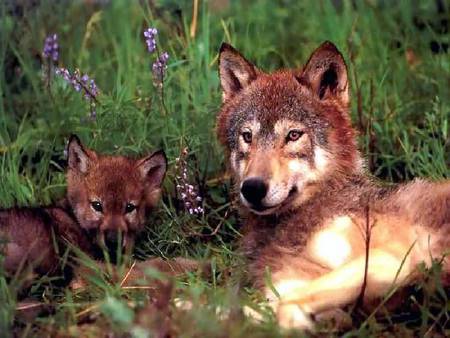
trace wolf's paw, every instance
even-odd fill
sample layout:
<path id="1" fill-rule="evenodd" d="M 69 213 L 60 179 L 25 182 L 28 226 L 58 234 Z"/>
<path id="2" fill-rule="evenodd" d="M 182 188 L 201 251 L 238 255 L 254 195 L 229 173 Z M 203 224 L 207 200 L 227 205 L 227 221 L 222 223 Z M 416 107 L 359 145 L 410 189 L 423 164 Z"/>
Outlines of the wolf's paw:
<path id="1" fill-rule="evenodd" d="M 245 305 L 242 310 L 244 315 L 255 322 L 262 322 L 264 319 L 264 317 L 261 312 L 257 311 L 251 307 L 246 305 Z"/>
<path id="2" fill-rule="evenodd" d="M 285 329 L 298 329 L 310 331 L 313 331 L 314 327 L 314 323 L 310 315 L 302 309 L 299 305 L 293 304 L 279 304 L 276 313 L 278 322 L 281 327 Z"/>

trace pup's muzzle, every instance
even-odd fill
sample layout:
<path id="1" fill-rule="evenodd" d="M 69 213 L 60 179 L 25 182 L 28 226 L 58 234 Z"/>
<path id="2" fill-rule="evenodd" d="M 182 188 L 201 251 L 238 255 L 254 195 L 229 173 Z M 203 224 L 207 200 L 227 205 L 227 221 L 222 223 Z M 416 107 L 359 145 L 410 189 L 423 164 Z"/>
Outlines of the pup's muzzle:
<path id="1" fill-rule="evenodd" d="M 130 238 L 129 234 L 125 232 L 115 230 L 111 230 L 106 230 L 98 232 L 98 240 L 100 247 L 107 251 L 110 257 L 113 261 L 119 252 L 124 253 L 128 253 L 133 242 Z"/>

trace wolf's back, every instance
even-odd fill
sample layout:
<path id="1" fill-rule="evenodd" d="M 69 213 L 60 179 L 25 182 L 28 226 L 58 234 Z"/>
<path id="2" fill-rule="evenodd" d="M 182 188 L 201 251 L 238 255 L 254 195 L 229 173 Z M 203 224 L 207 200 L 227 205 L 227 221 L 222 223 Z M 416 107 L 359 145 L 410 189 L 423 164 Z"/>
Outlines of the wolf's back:
<path id="1" fill-rule="evenodd" d="M 76 222 L 66 210 L 60 207 L 52 206 L 50 207 L 20 208 L 15 208 L 0 210 L 0 247 L 4 256 L 4 268 L 7 273 L 12 274 L 22 269 L 30 267 L 38 274 L 50 274 L 55 272 L 60 268 L 59 260 L 63 253 L 65 246 L 62 242 L 62 240 L 77 246 L 84 251 L 89 251 L 88 241 Z"/>

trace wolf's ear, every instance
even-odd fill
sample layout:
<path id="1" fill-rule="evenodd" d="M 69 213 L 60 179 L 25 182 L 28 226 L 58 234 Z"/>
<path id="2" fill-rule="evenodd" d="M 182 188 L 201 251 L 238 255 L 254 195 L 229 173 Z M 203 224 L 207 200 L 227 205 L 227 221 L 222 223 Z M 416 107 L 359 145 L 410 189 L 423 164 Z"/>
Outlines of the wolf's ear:
<path id="1" fill-rule="evenodd" d="M 330 98 L 339 100 L 342 104 L 347 105 L 349 101 L 349 94 L 347 68 L 344 59 L 342 55 L 334 44 L 328 41 L 326 41 L 314 51 L 310 57 L 299 78 L 300 82 L 310 87 L 314 94 L 318 96 L 321 99 L 328 99 Z"/>
<path id="2" fill-rule="evenodd" d="M 256 79 L 258 72 L 255 66 L 246 59 L 235 49 L 230 45 L 226 43 L 221 44 L 219 56 L 219 73 L 223 95 L 223 101 L 225 101 L 232 97 L 241 90 L 247 86 Z"/>
<path id="3" fill-rule="evenodd" d="M 92 160 L 93 152 L 89 151 L 90 150 L 85 149 L 80 140 L 76 135 L 71 135 L 68 142 L 67 147 L 68 165 L 70 169 L 77 171 L 83 174 L 87 173 L 89 167 Z"/>
<path id="4" fill-rule="evenodd" d="M 137 167 L 140 172 L 142 177 L 146 183 L 147 188 L 156 189 L 160 187 L 165 176 L 167 169 L 167 159 L 163 150 L 159 150 L 144 158 L 138 161 Z"/>

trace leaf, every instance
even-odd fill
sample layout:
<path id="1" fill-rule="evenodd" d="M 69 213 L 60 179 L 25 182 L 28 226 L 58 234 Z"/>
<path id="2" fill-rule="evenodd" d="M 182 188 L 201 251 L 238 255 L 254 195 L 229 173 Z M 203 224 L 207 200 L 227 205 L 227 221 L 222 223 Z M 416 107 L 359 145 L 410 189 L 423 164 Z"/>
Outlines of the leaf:
<path id="1" fill-rule="evenodd" d="M 113 323 L 116 323 L 122 326 L 126 326 L 131 324 L 134 319 L 134 314 L 132 310 L 122 301 L 113 297 L 108 296 L 105 300 L 100 307 L 101 312 Z"/>

